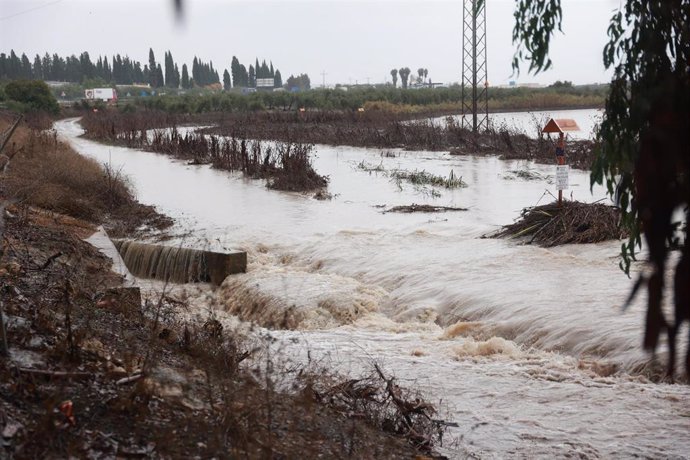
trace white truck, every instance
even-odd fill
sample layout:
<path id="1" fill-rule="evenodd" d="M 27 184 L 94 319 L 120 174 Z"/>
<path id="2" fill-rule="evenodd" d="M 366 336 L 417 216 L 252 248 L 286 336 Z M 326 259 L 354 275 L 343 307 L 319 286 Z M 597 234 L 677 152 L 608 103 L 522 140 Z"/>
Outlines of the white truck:
<path id="1" fill-rule="evenodd" d="M 108 102 L 109 101 L 117 101 L 117 91 L 112 88 L 94 88 L 90 89 L 85 89 L 85 100 L 100 100 Z"/>

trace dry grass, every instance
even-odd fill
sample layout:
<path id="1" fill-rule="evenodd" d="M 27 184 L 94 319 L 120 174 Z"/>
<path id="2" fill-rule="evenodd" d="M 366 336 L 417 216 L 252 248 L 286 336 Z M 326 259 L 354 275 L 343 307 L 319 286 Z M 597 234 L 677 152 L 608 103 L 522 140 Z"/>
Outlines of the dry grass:
<path id="1" fill-rule="evenodd" d="M 12 138 L 10 150 L 18 150 L 9 166 L 2 183 L 2 193 L 30 205 L 72 216 L 93 221 L 103 218 L 106 213 L 124 205 L 134 203 L 134 198 L 125 179 L 118 173 L 78 154 L 67 145 L 59 141 L 53 131 L 38 131 L 30 128 L 24 123 L 17 130 Z M 0 130 L 4 129 L 4 120 L 0 120 Z"/>
<path id="2" fill-rule="evenodd" d="M 153 207 L 141 205 L 136 201 L 126 177 L 106 164 L 102 165 L 77 153 L 68 145 L 58 139 L 56 133 L 50 130 L 51 120 L 39 114 L 33 114 L 20 123 L 4 152 L 14 154 L 0 182 L 0 196 L 12 201 L 96 223 L 103 223 L 114 236 L 130 235 L 142 225 L 159 229 L 172 225 L 172 220 L 157 213 Z M 14 114 L 0 111 L 0 132 L 4 131 L 15 118 Z"/>

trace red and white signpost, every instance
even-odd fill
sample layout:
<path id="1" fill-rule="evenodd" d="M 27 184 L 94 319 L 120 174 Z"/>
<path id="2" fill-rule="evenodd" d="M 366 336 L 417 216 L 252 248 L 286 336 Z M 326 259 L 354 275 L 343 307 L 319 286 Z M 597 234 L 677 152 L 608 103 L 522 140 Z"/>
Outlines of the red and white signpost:
<path id="1" fill-rule="evenodd" d="M 565 150 L 565 132 L 574 131 L 579 131 L 580 129 L 575 120 L 569 119 L 554 119 L 550 119 L 542 130 L 542 133 L 558 133 L 559 137 L 556 149 L 556 157 L 557 161 L 556 174 L 556 184 L 558 192 L 558 205 L 562 206 L 562 191 L 568 188 L 568 177 L 569 167 L 566 163 Z"/>

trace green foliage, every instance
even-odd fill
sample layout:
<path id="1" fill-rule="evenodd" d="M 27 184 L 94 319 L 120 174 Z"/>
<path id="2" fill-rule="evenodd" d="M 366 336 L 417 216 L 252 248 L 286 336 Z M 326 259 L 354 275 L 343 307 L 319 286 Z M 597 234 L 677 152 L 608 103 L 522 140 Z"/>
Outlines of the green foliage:
<path id="1" fill-rule="evenodd" d="M 311 89 L 309 76 L 306 74 L 301 74 L 297 76 L 292 75 L 288 78 L 286 82 L 288 89 L 292 90 L 294 87 L 301 91 L 307 90 Z"/>
<path id="2" fill-rule="evenodd" d="M 398 70 L 399 75 L 401 80 L 402 87 L 403 89 L 407 89 L 408 85 L 408 79 L 411 72 L 411 70 L 407 67 L 405 67 Z"/>
<path id="3" fill-rule="evenodd" d="M 518 0 L 514 15 L 515 19 L 515 25 L 513 31 L 513 42 L 517 44 L 517 49 L 513 58 L 512 68 L 518 74 L 520 61 L 526 60 L 530 62 L 529 71 L 537 72 L 549 69 L 552 63 L 548 56 L 550 40 L 556 30 L 561 31 L 562 13 L 560 0 Z"/>
<path id="4" fill-rule="evenodd" d="M 623 222 L 631 231 L 630 239 L 622 249 L 623 260 L 622 267 L 627 274 L 637 249 L 641 244 L 641 219 L 636 192 L 635 166 L 640 154 L 640 141 L 646 136 L 659 136 L 660 132 L 651 132 L 650 124 L 661 104 L 671 103 L 672 107 L 663 107 L 665 111 L 687 114 L 690 105 L 686 66 L 690 63 L 690 33 L 687 25 L 690 18 L 690 1 L 677 2 L 628 0 L 623 11 L 617 11 L 612 17 L 608 31 L 609 41 L 604 49 L 603 56 L 606 68 L 614 67 L 614 77 L 606 106 L 606 111 L 598 135 L 601 147 L 592 171 L 592 183 L 606 183 L 608 193 L 619 197 L 623 214 Z M 678 187 L 687 191 L 687 169 L 685 175 Z M 675 83 L 685 80 L 685 84 L 681 83 L 680 91 L 674 91 Z M 683 135 L 679 133 L 668 133 L 672 136 Z"/>
<path id="5" fill-rule="evenodd" d="M 227 69 L 225 69 L 223 76 L 223 87 L 226 91 L 230 90 L 232 86 L 231 82 L 230 75 Z"/>
<path id="6" fill-rule="evenodd" d="M 59 112 L 59 107 L 57 101 L 46 84 L 42 81 L 18 80 L 7 83 L 4 89 L 5 94 L 8 101 L 13 101 L 22 105 L 25 111 L 44 111 L 55 114 Z"/>
<path id="7" fill-rule="evenodd" d="M 549 86 L 549 87 L 558 88 L 569 88 L 573 86 L 572 82 L 570 81 L 563 81 L 557 80 L 557 81 L 550 85 Z"/>
<path id="8" fill-rule="evenodd" d="M 219 111 L 245 111 L 262 107 L 273 110 L 295 110 L 299 107 L 326 110 L 356 110 L 368 103 L 382 110 L 408 113 L 430 111 L 458 112 L 461 99 L 461 88 L 457 86 L 446 88 L 419 88 L 412 91 L 388 86 L 351 88 L 347 91 L 340 89 L 319 89 L 297 92 L 275 91 L 264 91 L 243 95 L 233 89 L 222 94 L 210 93 L 206 90 L 199 88 L 187 90 L 186 94 L 177 96 L 169 93 L 165 96 L 153 98 L 137 98 L 135 105 L 178 113 L 195 113 Z M 608 88 L 606 84 L 553 88 L 495 88 L 490 94 L 489 104 L 492 109 L 532 109 L 562 107 L 590 107 L 603 105 L 604 97 Z M 280 73 L 275 71 L 276 86 L 279 82 Z M 296 80 L 289 80 L 287 86 L 294 84 Z M 134 90 L 131 94 L 137 94 L 139 90 Z M 260 104 L 252 103 L 259 100 Z M 124 88 L 120 93 L 125 94 Z"/>

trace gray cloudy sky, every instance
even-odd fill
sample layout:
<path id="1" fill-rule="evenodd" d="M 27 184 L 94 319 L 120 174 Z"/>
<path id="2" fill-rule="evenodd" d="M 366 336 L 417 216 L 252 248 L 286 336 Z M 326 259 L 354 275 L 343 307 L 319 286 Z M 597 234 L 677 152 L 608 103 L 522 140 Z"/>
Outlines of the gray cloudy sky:
<path id="1" fill-rule="evenodd" d="M 221 74 L 235 54 L 247 66 L 256 58 L 271 60 L 285 78 L 293 73 L 309 73 L 313 85 L 322 83 L 321 71 L 326 71 L 326 84 L 390 80 L 389 69 L 404 67 L 429 69 L 429 77 L 440 82 L 458 81 L 461 64 L 461 29 L 462 1 L 356 1 L 348 0 L 277 1 L 185 0 L 186 13 L 183 23 L 176 23 L 171 0 L 0 0 L 0 52 L 25 52 L 32 60 L 36 53 L 78 54 L 86 49 L 91 55 L 121 53 L 147 63 L 149 47 L 153 47 L 157 60 L 161 61 L 166 50 L 172 51 L 175 62 L 190 64 L 194 55 L 213 62 Z M 556 80 L 569 80 L 579 83 L 606 82 L 610 77 L 601 64 L 601 53 L 606 40 L 606 29 L 613 10 L 621 5 L 619 0 L 564 0 L 563 34 L 557 34 L 552 51 L 553 69 L 536 77 L 522 72 L 518 81 L 550 83 Z M 510 0 L 487 0 L 489 80 L 492 85 L 506 84 L 511 78 L 510 64 L 514 49 L 511 39 L 515 1 Z"/>

